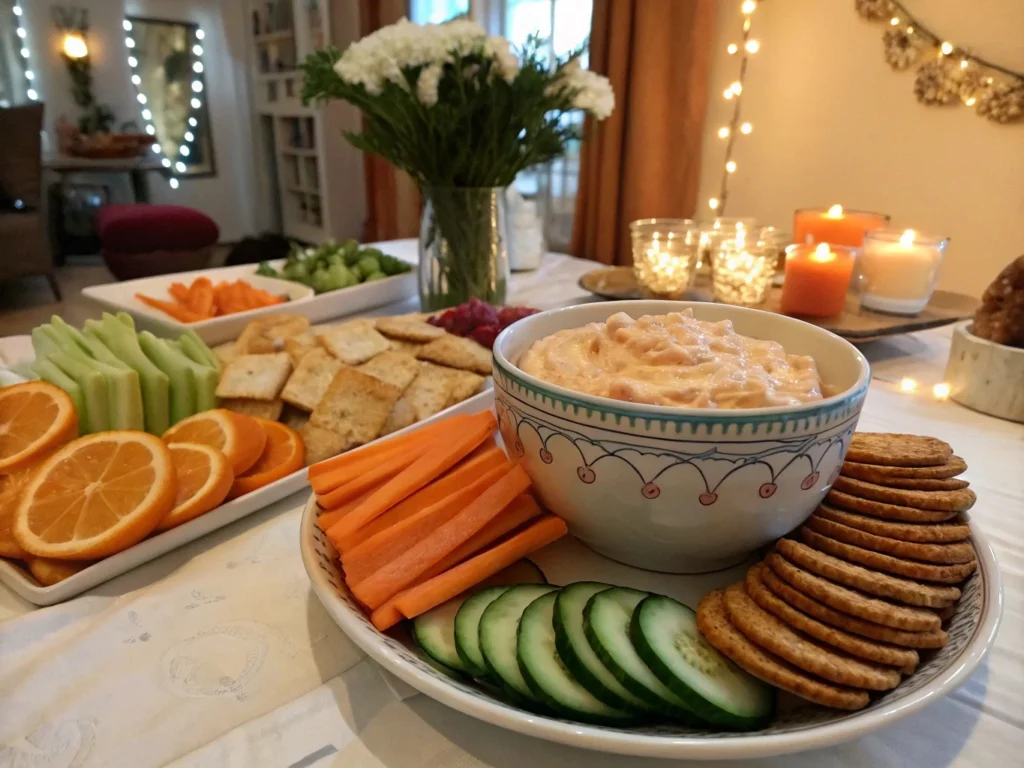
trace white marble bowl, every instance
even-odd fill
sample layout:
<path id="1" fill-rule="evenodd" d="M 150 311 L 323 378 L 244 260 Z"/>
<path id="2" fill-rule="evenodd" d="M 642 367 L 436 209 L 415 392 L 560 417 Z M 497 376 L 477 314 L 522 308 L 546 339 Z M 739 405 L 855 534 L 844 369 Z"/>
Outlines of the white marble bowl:
<path id="1" fill-rule="evenodd" d="M 507 451 L 524 464 L 544 505 L 566 520 L 572 533 L 594 550 L 615 560 L 646 569 L 675 573 L 697 573 L 727 567 L 797 527 L 819 504 L 839 471 L 866 396 L 870 375 L 868 362 L 851 344 L 827 331 L 795 319 L 758 310 L 706 303 L 651 301 L 584 304 L 530 316 L 505 329 L 494 345 L 493 368 L 497 415 Z M 697 409 L 636 404 L 583 394 L 544 382 L 520 370 L 516 364 L 532 343 L 555 332 L 603 320 L 620 310 L 634 317 L 678 311 L 690 307 L 699 320 L 731 319 L 738 334 L 781 342 L 787 352 L 813 356 L 826 385 L 836 394 L 817 402 L 793 406 L 731 410 Z"/>

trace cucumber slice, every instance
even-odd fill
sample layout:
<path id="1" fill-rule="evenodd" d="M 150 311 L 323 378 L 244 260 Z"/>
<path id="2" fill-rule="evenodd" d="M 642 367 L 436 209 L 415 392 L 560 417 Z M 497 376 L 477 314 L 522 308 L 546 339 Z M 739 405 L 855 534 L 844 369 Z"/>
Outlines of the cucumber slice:
<path id="1" fill-rule="evenodd" d="M 508 590 L 509 586 L 495 586 L 478 591 L 464 602 L 457 613 L 454 624 L 454 637 L 457 654 L 468 674 L 474 677 L 487 677 L 487 668 L 479 644 L 479 625 L 481 616 L 490 604 Z"/>
<path id="2" fill-rule="evenodd" d="M 445 667 L 469 675 L 469 670 L 461 660 L 456 649 L 454 624 L 457 613 L 467 598 L 461 596 L 452 599 L 415 618 L 412 623 L 412 635 L 417 645 L 430 657 Z"/>
<path id="3" fill-rule="evenodd" d="M 549 583 L 542 570 L 531 560 L 524 558 L 517 561 L 485 581 L 485 585 L 545 584 Z"/>
<path id="4" fill-rule="evenodd" d="M 592 695 L 572 676 L 556 650 L 553 616 L 557 593 L 550 592 L 532 601 L 523 613 L 517 636 L 517 655 L 520 671 L 529 688 L 539 700 L 565 715 L 586 721 L 624 723 L 634 719 L 634 714 L 607 705 Z"/>
<path id="5" fill-rule="evenodd" d="M 774 695 L 770 687 L 742 670 L 708 643 L 698 631 L 695 613 L 682 603 L 666 596 L 652 595 L 640 602 L 632 616 L 630 634 L 636 651 L 648 666 L 690 709 L 709 722 L 723 727 L 748 730 L 759 728 L 772 718 Z"/>
<path id="6" fill-rule="evenodd" d="M 86 435 L 110 430 L 108 385 L 106 379 L 102 373 L 87 362 L 63 351 L 58 351 L 50 354 L 47 358 L 78 384 L 81 390 L 85 406 L 84 418 L 80 413 L 80 425 L 84 419 L 85 428 L 81 431 Z"/>
<path id="7" fill-rule="evenodd" d="M 647 702 L 657 710 L 695 726 L 704 725 L 687 706 L 684 700 L 674 694 L 645 664 L 634 648 L 630 639 L 630 621 L 636 607 L 649 593 L 618 587 L 597 593 L 588 602 L 584 611 L 584 627 L 586 636 L 592 648 L 603 663 L 630 692 Z"/>
<path id="8" fill-rule="evenodd" d="M 520 585 L 511 587 L 488 606 L 480 617 L 479 636 L 480 649 L 488 671 L 521 696 L 534 701 L 538 700 L 527 684 L 520 670 L 516 650 L 518 626 L 523 613 L 529 604 L 539 597 L 558 588 L 548 585 Z"/>
<path id="9" fill-rule="evenodd" d="M 651 708 L 644 700 L 631 693 L 600 660 L 587 639 L 584 628 L 584 610 L 591 597 L 600 592 L 611 589 L 612 585 L 596 582 L 580 582 L 565 586 L 557 596 L 553 618 L 553 626 L 558 654 L 575 679 L 595 697 L 609 706 L 618 709 L 636 712 L 650 712 Z"/>

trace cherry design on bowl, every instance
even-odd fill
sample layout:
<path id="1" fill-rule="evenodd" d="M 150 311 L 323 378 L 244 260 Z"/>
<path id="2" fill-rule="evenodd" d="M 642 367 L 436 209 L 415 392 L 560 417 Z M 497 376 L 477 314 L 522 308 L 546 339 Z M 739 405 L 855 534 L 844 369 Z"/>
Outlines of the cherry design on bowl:
<path id="1" fill-rule="evenodd" d="M 524 454 L 524 447 L 522 441 L 518 439 L 515 440 L 514 447 L 516 452 L 518 456 L 522 457 Z"/>
<path id="2" fill-rule="evenodd" d="M 814 471 L 803 479 L 800 486 L 802 490 L 809 490 L 816 484 L 820 476 L 819 471 Z"/>
<path id="3" fill-rule="evenodd" d="M 546 464 L 551 464 L 553 461 L 553 456 L 546 448 L 542 448 L 539 452 L 539 456 L 542 462 Z"/>
<path id="4" fill-rule="evenodd" d="M 582 482 L 586 484 L 592 484 L 596 478 L 595 472 L 589 467 L 581 467 L 583 466 L 577 468 L 577 475 Z"/>
<path id="5" fill-rule="evenodd" d="M 698 499 L 701 504 L 705 506 L 709 506 L 713 504 L 717 501 L 718 498 L 717 493 L 710 492 L 712 493 L 703 493 L 699 495 Z"/>
<path id="6" fill-rule="evenodd" d="M 774 495 L 777 489 L 777 485 L 774 483 L 763 483 L 759 489 L 759 496 L 764 499 L 767 499 Z"/>
<path id="7" fill-rule="evenodd" d="M 642 495 L 646 498 L 652 500 L 658 498 L 660 495 L 661 491 L 659 486 L 652 482 L 647 482 L 642 488 Z"/>

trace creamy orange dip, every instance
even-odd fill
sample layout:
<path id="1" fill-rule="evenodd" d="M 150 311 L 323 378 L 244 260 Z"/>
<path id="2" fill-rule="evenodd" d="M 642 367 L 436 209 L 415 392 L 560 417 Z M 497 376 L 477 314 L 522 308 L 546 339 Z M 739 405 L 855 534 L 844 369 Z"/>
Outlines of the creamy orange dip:
<path id="1" fill-rule="evenodd" d="M 793 405 L 822 399 L 821 382 L 813 357 L 787 354 L 779 343 L 754 339 L 735 333 L 731 321 L 708 322 L 695 319 L 690 309 L 681 312 L 635 319 L 622 312 L 613 315 L 604 323 L 591 323 L 584 327 L 560 331 L 534 343 L 518 363 L 523 371 L 547 382 L 578 392 L 630 402 L 665 406 L 730 409 Z"/>

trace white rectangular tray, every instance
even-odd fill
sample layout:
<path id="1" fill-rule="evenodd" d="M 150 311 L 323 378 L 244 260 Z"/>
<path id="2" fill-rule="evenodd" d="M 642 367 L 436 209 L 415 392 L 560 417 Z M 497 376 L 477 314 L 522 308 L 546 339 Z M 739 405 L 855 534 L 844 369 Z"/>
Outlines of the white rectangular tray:
<path id="1" fill-rule="evenodd" d="M 148 538 L 128 549 L 104 559 L 63 581 L 48 587 L 41 586 L 22 568 L 11 561 L 0 558 L 0 581 L 23 598 L 37 605 L 44 606 L 62 602 L 149 561 L 263 508 L 285 497 L 309 487 L 305 468 L 304 468 L 265 487 L 229 502 L 201 516 L 168 531 Z M 488 409 L 494 401 L 489 379 L 488 389 L 427 419 L 397 432 L 385 439 L 417 430 L 432 422 L 458 414 L 469 414 Z"/>
<path id="2" fill-rule="evenodd" d="M 256 263 L 236 266 L 177 273 L 82 288 L 82 295 L 112 312 L 126 311 L 132 315 L 138 328 L 166 337 L 176 337 L 187 329 L 192 329 L 208 344 L 213 345 L 235 340 L 249 322 L 263 316 L 285 312 L 304 315 L 314 323 L 330 320 L 409 298 L 416 294 L 416 280 L 415 271 L 314 296 L 312 289 L 300 283 L 256 275 Z M 190 283 L 202 275 L 215 282 L 244 279 L 257 287 L 276 294 L 287 294 L 291 300 L 285 304 L 255 309 L 193 323 L 178 322 L 159 310 L 148 306 L 136 298 L 137 292 L 162 300 L 171 300 L 168 289 L 172 282 Z M 402 249 L 396 249 L 395 257 L 416 265 Z M 277 269 L 283 264 L 284 259 L 268 262 Z"/>

